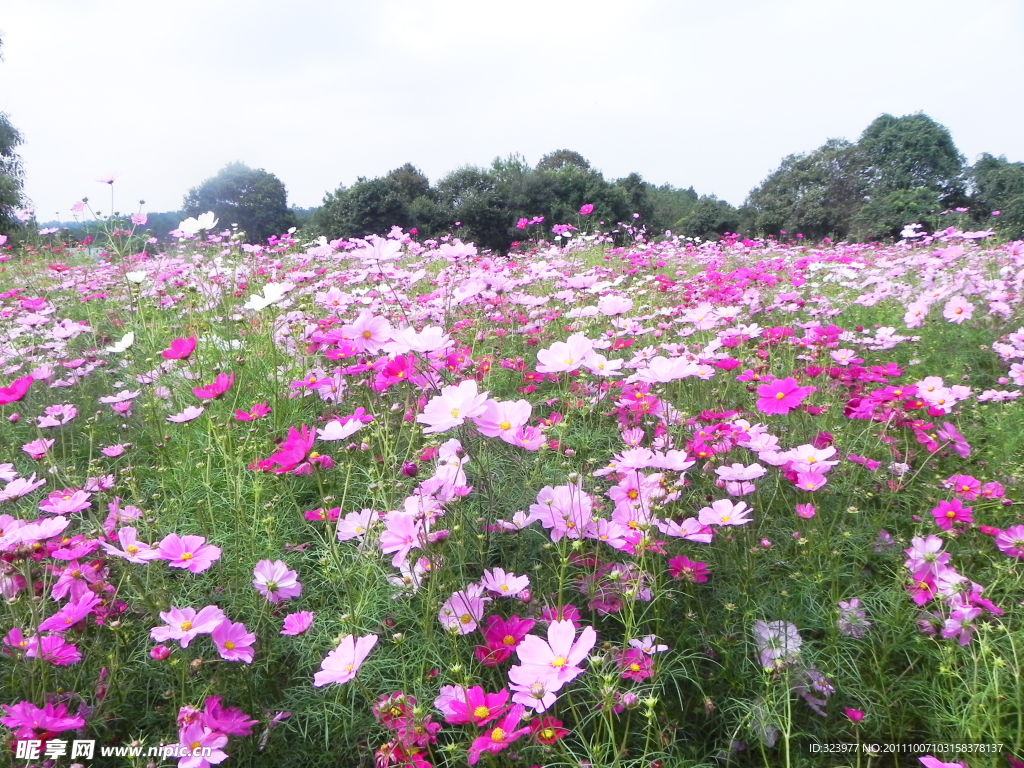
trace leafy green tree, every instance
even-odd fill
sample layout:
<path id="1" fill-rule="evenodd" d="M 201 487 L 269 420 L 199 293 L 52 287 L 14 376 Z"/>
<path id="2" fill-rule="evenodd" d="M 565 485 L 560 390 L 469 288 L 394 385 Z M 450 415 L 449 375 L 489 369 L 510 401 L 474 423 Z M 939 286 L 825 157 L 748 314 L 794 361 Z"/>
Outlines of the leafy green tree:
<path id="1" fill-rule="evenodd" d="M 679 222 L 691 213 L 699 200 L 699 196 L 692 186 L 687 189 L 677 188 L 669 184 L 665 184 L 660 187 L 650 186 L 648 193 L 651 203 L 652 210 L 650 219 L 652 223 L 653 231 L 660 232 L 667 230 L 675 231 Z"/>
<path id="2" fill-rule="evenodd" d="M 970 209 L 977 222 L 984 227 L 993 226 L 1004 236 L 1011 239 L 1024 239 L 1024 162 L 1011 163 L 1003 155 L 998 158 L 986 153 L 978 158 L 967 174 L 972 190 L 970 198 Z M 991 216 L 994 211 L 999 211 L 998 217 Z"/>
<path id="3" fill-rule="evenodd" d="M 936 194 L 936 206 L 945 206 L 961 201 L 964 190 L 963 167 L 964 160 L 958 151 L 948 130 L 922 113 L 897 118 L 885 113 L 874 120 L 862 134 L 857 144 L 861 173 L 872 196 L 900 190 L 928 189 Z"/>
<path id="4" fill-rule="evenodd" d="M 568 165 L 576 167 L 582 170 L 590 170 L 591 166 L 589 162 L 580 153 L 566 149 L 561 149 L 547 154 L 543 156 L 536 166 L 536 170 L 540 171 L 549 170 L 556 170 Z"/>
<path id="5" fill-rule="evenodd" d="M 270 236 L 282 233 L 296 224 L 295 215 L 288 206 L 286 187 L 276 176 L 261 169 L 253 169 L 240 162 L 234 162 L 224 167 L 217 175 L 206 180 L 199 186 L 191 189 L 184 199 L 183 208 L 187 216 L 197 216 L 212 210 L 222 226 L 228 227 L 237 224 L 250 242 L 262 242 Z"/>
<path id="6" fill-rule="evenodd" d="M 312 216 L 313 227 L 318 233 L 333 239 L 339 237 L 362 238 L 374 234 L 385 236 L 394 225 L 408 229 L 424 222 L 431 228 L 439 218 L 428 178 L 411 164 L 407 163 L 399 168 L 391 171 L 385 177 L 369 180 L 361 176 L 351 188 L 341 187 L 325 196 L 322 207 Z"/>
<path id="7" fill-rule="evenodd" d="M 851 217 L 865 204 L 867 188 L 860 171 L 860 159 L 855 146 L 842 139 L 831 139 L 809 155 L 791 155 L 783 159 L 781 166 L 748 196 L 747 206 L 753 211 L 752 229 L 760 234 L 776 235 L 781 231 L 800 233 L 815 240 L 828 236 L 843 238 L 847 236 Z"/>
<path id="8" fill-rule="evenodd" d="M 643 180 L 640 174 L 633 172 L 627 176 L 615 181 L 614 185 L 625 191 L 632 213 L 639 213 L 641 222 L 649 227 L 654 227 L 653 215 L 654 207 L 652 196 L 653 185 Z"/>
<path id="9" fill-rule="evenodd" d="M 677 222 L 676 229 L 679 234 L 689 237 L 699 237 L 706 240 L 714 240 L 726 232 L 735 232 L 740 226 L 740 217 L 738 211 L 726 201 L 720 200 L 715 195 L 708 195 L 700 198 L 689 213 Z"/>
<path id="10" fill-rule="evenodd" d="M 7 114 L 0 111 L 0 233 L 9 233 L 18 228 L 18 224 L 13 216 L 14 210 L 24 204 L 23 192 L 24 170 L 20 157 L 15 150 L 24 142 L 22 136 L 11 124 Z M 0 37 L 0 49 L 3 42 Z M 2 53 L 0 53 L 0 61 L 2 61 Z"/>

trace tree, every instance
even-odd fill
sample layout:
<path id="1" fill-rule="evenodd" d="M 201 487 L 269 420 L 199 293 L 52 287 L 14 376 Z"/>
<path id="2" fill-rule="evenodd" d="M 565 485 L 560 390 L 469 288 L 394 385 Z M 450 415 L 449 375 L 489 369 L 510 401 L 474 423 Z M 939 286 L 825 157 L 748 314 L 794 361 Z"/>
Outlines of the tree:
<path id="1" fill-rule="evenodd" d="M 184 212 L 189 216 L 197 216 L 208 211 L 213 211 L 222 226 L 232 226 L 236 224 L 250 242 L 262 242 L 270 236 L 282 233 L 296 224 L 295 215 L 288 206 L 286 188 L 276 176 L 261 169 L 255 170 L 240 162 L 234 162 L 226 166 L 215 176 L 204 181 L 201 185 L 190 190 L 183 203 Z"/>
<path id="2" fill-rule="evenodd" d="M 561 149 L 544 155 L 537 164 L 536 170 L 540 171 L 547 170 L 556 170 L 568 165 L 576 167 L 582 170 L 590 170 L 590 163 L 580 153 L 566 149 Z"/>
<path id="3" fill-rule="evenodd" d="M 429 182 L 426 176 L 409 162 L 399 168 L 391 171 L 384 177 L 369 180 L 361 176 L 351 188 L 339 187 L 335 192 L 327 194 L 320 209 L 313 215 L 313 226 L 319 233 L 332 239 L 341 237 L 362 238 L 375 234 L 385 237 L 394 225 L 407 229 L 425 224 L 432 226 L 437 215 Z"/>
<path id="4" fill-rule="evenodd" d="M 800 233 L 814 240 L 829 236 L 845 238 L 849 230 L 851 217 L 863 206 L 867 198 L 867 186 L 860 171 L 861 162 L 855 146 L 842 139 L 831 139 L 809 155 L 791 155 L 783 159 L 779 168 L 749 194 L 747 205 L 754 210 L 752 228 L 761 234 L 776 235 L 781 231 Z"/>
<path id="5" fill-rule="evenodd" d="M 14 209 L 22 207 L 24 203 L 23 193 L 24 171 L 20 157 L 15 150 L 24 142 L 22 136 L 11 124 L 7 114 L 0 111 L 0 233 L 9 233 L 19 226 L 13 216 Z M 0 38 L 0 48 L 2 48 L 2 38 Z M 2 61 L 2 52 L 0 52 L 0 61 Z"/>
<path id="6" fill-rule="evenodd" d="M 984 152 L 967 174 L 972 191 L 970 198 L 970 211 L 981 227 L 995 226 L 1003 236 L 1012 239 L 1024 239 L 1024 163 L 1011 163 L 1003 155 L 998 158 Z M 1000 211 L 997 217 L 991 215 L 996 211 Z"/>

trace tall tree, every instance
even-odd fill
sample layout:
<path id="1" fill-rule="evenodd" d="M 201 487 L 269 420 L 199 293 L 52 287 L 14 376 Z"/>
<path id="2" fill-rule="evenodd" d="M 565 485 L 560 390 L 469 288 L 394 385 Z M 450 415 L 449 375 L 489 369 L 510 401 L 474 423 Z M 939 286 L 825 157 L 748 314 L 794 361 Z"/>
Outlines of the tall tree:
<path id="1" fill-rule="evenodd" d="M 1003 235 L 1012 239 L 1024 239 L 1024 162 L 1009 162 L 1003 155 L 997 158 L 984 152 L 976 161 L 967 174 L 972 190 L 970 198 L 970 209 L 977 222 L 983 227 L 994 226 Z M 991 215 L 998 210 L 998 216 Z"/>
<path id="2" fill-rule="evenodd" d="M 316 231 L 330 238 L 347 237 L 366 237 L 372 234 L 386 235 L 394 225 L 406 229 L 424 224 L 431 226 L 437 215 L 434 197 L 427 177 L 409 162 L 402 166 L 389 172 L 385 177 L 370 180 L 362 177 L 350 188 L 340 186 L 335 192 L 327 194 L 320 209 L 313 215 L 313 225 Z"/>
<path id="3" fill-rule="evenodd" d="M 274 175 L 262 169 L 253 169 L 239 161 L 227 165 L 215 176 L 206 180 L 199 186 L 191 189 L 184 199 L 183 208 L 188 216 L 197 216 L 208 211 L 214 211 L 221 225 L 226 227 L 237 224 L 250 242 L 260 242 L 272 235 L 280 234 L 296 224 L 294 213 L 288 208 L 286 186 Z"/>
<path id="4" fill-rule="evenodd" d="M 15 150 L 24 142 L 22 136 L 12 125 L 7 114 L 0 111 L 0 233 L 9 233 L 18 226 L 13 216 L 14 209 L 21 207 L 24 203 L 23 191 L 24 171 L 20 157 Z M 3 61 L 2 50 L 3 41 L 0 37 L 0 61 Z"/>

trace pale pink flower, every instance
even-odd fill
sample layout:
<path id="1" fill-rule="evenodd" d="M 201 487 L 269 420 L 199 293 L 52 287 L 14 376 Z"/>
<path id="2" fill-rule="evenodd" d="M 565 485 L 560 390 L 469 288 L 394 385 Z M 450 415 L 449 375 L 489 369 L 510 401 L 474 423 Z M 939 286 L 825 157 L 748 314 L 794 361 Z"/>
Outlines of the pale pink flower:
<path id="1" fill-rule="evenodd" d="M 253 572 L 254 578 L 253 585 L 271 604 L 276 604 L 281 601 L 300 596 L 302 592 L 302 585 L 298 582 L 296 571 L 288 569 L 287 565 L 281 560 L 273 561 L 263 560 L 258 562 Z"/>
<path id="2" fill-rule="evenodd" d="M 443 432 L 462 424 L 468 419 L 480 416 L 485 412 L 488 393 L 479 394 L 476 381 L 470 378 L 456 386 L 447 386 L 442 389 L 440 395 L 433 398 L 428 402 L 422 414 L 417 416 L 417 422 L 427 425 L 424 434 Z"/>
<path id="3" fill-rule="evenodd" d="M 367 635 L 355 640 L 353 634 L 348 634 L 342 641 L 340 645 L 329 653 L 322 663 L 321 670 L 315 674 L 313 686 L 319 687 L 332 683 L 344 684 L 353 679 L 356 675 L 360 666 L 378 641 L 378 636 L 374 634 Z"/>
<path id="4" fill-rule="evenodd" d="M 525 589 L 529 587 L 530 581 L 528 575 L 517 576 L 498 567 L 489 570 L 485 570 L 480 585 L 487 590 L 503 597 L 516 597 Z"/>
<path id="5" fill-rule="evenodd" d="M 159 626 L 152 629 L 150 635 L 152 639 L 158 642 L 163 642 L 169 640 L 179 640 L 182 648 L 187 648 L 191 641 L 200 634 L 210 634 L 226 619 L 223 611 L 214 605 L 205 607 L 199 611 L 189 607 L 179 609 L 172 606 L 169 611 L 160 613 L 160 617 L 164 621 L 166 626 Z"/>
<path id="6" fill-rule="evenodd" d="M 294 636 L 304 633 L 311 627 L 315 614 L 307 611 L 303 611 L 286 615 L 284 619 L 281 635 Z"/>

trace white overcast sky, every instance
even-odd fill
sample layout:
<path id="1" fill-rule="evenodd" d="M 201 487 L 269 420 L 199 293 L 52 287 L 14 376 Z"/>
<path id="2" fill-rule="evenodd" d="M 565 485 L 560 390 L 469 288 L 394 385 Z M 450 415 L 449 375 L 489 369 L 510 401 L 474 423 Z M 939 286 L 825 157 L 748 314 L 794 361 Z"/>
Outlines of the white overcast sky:
<path id="1" fill-rule="evenodd" d="M 434 181 L 463 164 L 487 165 L 494 157 L 519 152 L 532 164 L 547 152 L 566 147 L 580 152 L 610 180 L 635 171 L 652 183 L 688 187 L 738 203 L 788 154 L 813 150 L 831 136 L 854 140 L 876 116 L 924 112 L 946 127 L 969 162 L 983 151 L 1024 161 L 1024 3 L 1020 0 L 598 0 L 567 2 L 560 0 L 291 0 L 1 0 L 0 17 L 5 62 L 0 63 L 0 109 L 22 133 L 26 188 L 41 221 L 71 218 L 70 205 L 85 195 L 108 213 L 110 191 L 94 179 L 116 170 L 116 208 L 125 213 L 145 198 L 147 211 L 178 210 L 186 192 L 234 160 L 272 172 L 286 184 L 292 205 L 319 206 L 325 192 L 412 162 Z"/>

